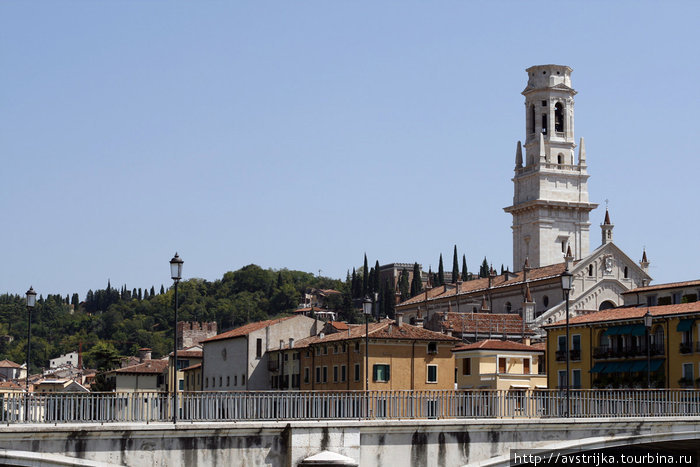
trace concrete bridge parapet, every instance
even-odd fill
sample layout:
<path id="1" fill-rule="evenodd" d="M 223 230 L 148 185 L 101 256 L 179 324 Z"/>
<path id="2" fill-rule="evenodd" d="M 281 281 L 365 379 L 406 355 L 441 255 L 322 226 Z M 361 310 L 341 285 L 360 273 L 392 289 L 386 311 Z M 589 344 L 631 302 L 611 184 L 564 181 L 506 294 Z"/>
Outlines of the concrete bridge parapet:
<path id="1" fill-rule="evenodd" d="M 624 445 L 665 441 L 700 441 L 700 417 L 681 418 L 511 419 L 388 420 L 384 421 L 330 420 L 287 422 L 247 422 L 155 424 L 105 424 L 16 425 L 0 427 L 0 463 L 31 466 L 87 465 L 169 466 L 262 465 L 295 467 L 305 458 L 326 450 L 354 459 L 361 466 L 417 466 L 507 465 L 510 449 L 585 450 Z"/>

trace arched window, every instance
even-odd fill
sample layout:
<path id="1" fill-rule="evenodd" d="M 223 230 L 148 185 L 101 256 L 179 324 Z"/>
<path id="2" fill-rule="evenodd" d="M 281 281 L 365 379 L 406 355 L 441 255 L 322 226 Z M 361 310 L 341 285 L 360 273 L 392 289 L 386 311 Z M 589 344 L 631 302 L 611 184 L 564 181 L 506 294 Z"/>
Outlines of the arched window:
<path id="1" fill-rule="evenodd" d="M 543 298 L 543 305 L 546 307 L 548 307 L 549 301 L 549 299 L 547 295 L 546 294 Z"/>
<path id="2" fill-rule="evenodd" d="M 547 114 L 542 114 L 542 132 L 543 134 L 547 134 Z"/>
<path id="3" fill-rule="evenodd" d="M 531 104 L 529 107 L 528 124 L 528 133 L 531 134 L 535 133 L 535 106 Z"/>
<path id="4" fill-rule="evenodd" d="M 511 302 L 506 302 L 505 308 L 506 306 L 506 312 L 509 313 L 512 311 L 512 306 Z"/>
<path id="5" fill-rule="evenodd" d="M 562 154 L 558 154 L 557 159 L 557 164 L 561 165 L 563 162 L 563 156 Z"/>
<path id="6" fill-rule="evenodd" d="M 563 106 L 559 101 L 555 106 L 555 132 L 564 132 L 564 119 Z"/>
<path id="7" fill-rule="evenodd" d="M 588 270 L 588 276 L 591 277 L 593 276 L 593 265 L 591 265 L 593 264 L 589 265 Z"/>
<path id="8" fill-rule="evenodd" d="M 614 303 L 608 300 L 606 300 L 601 303 L 599 307 L 599 311 L 600 311 L 613 308 L 616 306 Z"/>
<path id="9" fill-rule="evenodd" d="M 624 268 L 624 278 L 628 278 L 628 268 L 626 265 Z"/>

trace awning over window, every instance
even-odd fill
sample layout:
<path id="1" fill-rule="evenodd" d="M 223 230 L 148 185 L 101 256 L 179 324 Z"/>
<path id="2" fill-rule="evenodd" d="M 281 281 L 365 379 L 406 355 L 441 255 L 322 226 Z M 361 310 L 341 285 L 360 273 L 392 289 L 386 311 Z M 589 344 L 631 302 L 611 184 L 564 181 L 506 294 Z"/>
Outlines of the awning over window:
<path id="1" fill-rule="evenodd" d="M 603 335 L 607 336 L 616 335 L 628 335 L 641 336 L 645 335 L 646 330 L 644 324 L 636 324 L 634 325 L 626 325 L 614 326 L 610 327 L 604 331 Z"/>
<path id="2" fill-rule="evenodd" d="M 677 331 L 682 332 L 690 331 L 695 320 L 696 319 L 683 319 L 678 323 L 677 327 Z"/>
<path id="3" fill-rule="evenodd" d="M 590 373 L 601 373 L 606 374 L 632 372 L 647 372 L 647 360 L 638 360 L 636 361 L 612 362 L 597 362 L 590 371 Z M 652 372 L 656 371 L 662 366 L 664 359 L 655 359 L 650 362 L 649 370 Z"/>

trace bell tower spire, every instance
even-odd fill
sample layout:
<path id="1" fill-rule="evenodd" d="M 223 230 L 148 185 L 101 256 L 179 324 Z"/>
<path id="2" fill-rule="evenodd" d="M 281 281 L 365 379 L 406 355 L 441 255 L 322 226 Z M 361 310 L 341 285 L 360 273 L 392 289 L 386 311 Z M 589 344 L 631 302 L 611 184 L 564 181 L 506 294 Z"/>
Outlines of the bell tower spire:
<path id="1" fill-rule="evenodd" d="M 587 186 L 588 179 L 585 150 L 582 139 L 578 161 L 575 160 L 574 115 L 574 97 L 577 93 L 571 86 L 571 67 L 558 65 L 540 65 L 527 68 L 528 82 L 524 91 L 526 134 L 524 145 L 523 165 L 515 167 L 513 204 L 503 209 L 513 215 L 513 265 L 521 265 L 528 256 L 532 267 L 539 267 L 562 262 L 569 247 L 575 260 L 589 255 L 589 214 L 597 205 L 589 202 Z"/>

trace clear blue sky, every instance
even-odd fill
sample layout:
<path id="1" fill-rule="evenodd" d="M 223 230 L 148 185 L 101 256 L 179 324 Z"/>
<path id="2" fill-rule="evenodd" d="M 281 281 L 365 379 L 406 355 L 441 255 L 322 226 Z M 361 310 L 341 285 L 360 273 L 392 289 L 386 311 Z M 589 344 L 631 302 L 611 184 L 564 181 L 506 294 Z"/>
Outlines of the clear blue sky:
<path id="1" fill-rule="evenodd" d="M 442 251 L 448 270 L 455 243 L 474 271 L 485 255 L 497 268 L 512 263 L 511 217 L 501 210 L 511 202 L 515 147 L 525 132 L 523 97 L 527 66 L 553 62 L 574 68 L 576 136 L 586 138 L 591 201 L 602 205 L 592 213 L 591 250 L 599 244 L 605 199 L 609 199 L 616 243 L 637 261 L 646 245 L 655 282 L 697 279 L 700 262 L 698 206 L 700 71 L 698 56 L 699 2 L 475 2 L 370 2 L 86 1 L 0 2 L 0 152 L 2 159 L 0 292 L 23 293 L 31 284 L 40 293 L 80 293 L 107 286 L 150 287 L 170 284 L 168 261 L 177 249 L 184 261 L 184 276 L 216 279 L 251 262 L 270 268 L 292 268 L 344 279 L 347 270 L 361 265 L 364 251 L 372 262 L 418 261 L 435 269 Z"/>

